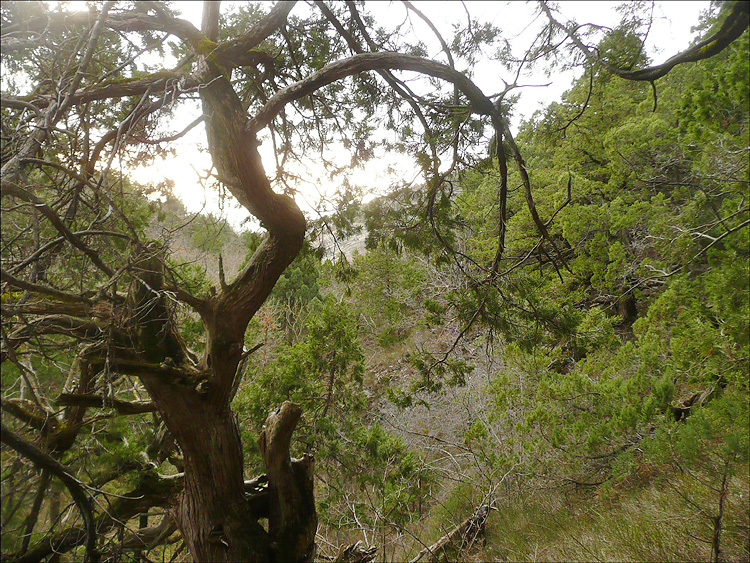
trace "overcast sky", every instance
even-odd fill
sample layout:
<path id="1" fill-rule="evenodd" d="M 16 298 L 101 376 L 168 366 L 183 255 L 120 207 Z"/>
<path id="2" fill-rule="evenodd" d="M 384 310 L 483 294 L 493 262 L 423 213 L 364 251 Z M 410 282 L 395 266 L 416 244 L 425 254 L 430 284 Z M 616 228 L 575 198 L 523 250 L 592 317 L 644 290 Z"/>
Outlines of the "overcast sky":
<path id="1" fill-rule="evenodd" d="M 179 157 L 135 172 L 134 177 L 142 183 L 156 183 L 166 177 L 175 181 L 175 192 L 185 203 L 189 211 L 203 209 L 216 213 L 218 209 L 218 195 L 200 187 L 197 174 L 211 166 L 208 155 L 197 150 L 196 144 L 206 144 L 202 125 L 174 144 Z M 698 21 L 700 12 L 710 7 L 708 1 L 670 1 L 655 3 L 653 26 L 647 44 L 647 53 L 658 63 L 687 47 L 695 35 L 690 30 Z M 533 21 L 534 3 L 518 1 L 512 2 L 483 1 L 465 3 L 474 17 L 491 22 L 502 30 L 505 37 L 511 41 L 515 53 L 522 54 L 534 38 L 534 31 L 541 21 Z M 531 117 L 534 111 L 559 98 L 576 76 L 571 72 L 557 72 L 550 77 L 540 73 L 521 77 L 519 83 L 533 85 L 550 84 L 545 87 L 530 87 L 519 90 L 520 98 L 515 108 L 512 129 L 516 130 L 522 119 Z M 622 2 L 566 0 L 558 3 L 563 19 L 572 19 L 580 24 L 588 22 L 613 27 L 620 21 L 621 15 L 614 9 Z M 445 37 L 451 37 L 451 25 L 457 21 L 465 21 L 466 15 L 460 1 L 415 1 L 416 6 L 430 18 Z M 398 176 L 413 174 L 414 166 L 402 159 L 384 160 L 371 163 L 364 171 L 352 172 L 350 180 L 367 188 L 388 186 L 392 179 L 386 171 L 388 163 L 399 168 Z M 503 76 L 503 69 L 488 64 L 480 67 L 473 79 L 488 96 L 504 89 L 502 79 L 512 80 L 514 76 Z M 325 181 L 315 181 L 319 171 L 310 169 L 301 173 L 310 177 L 312 183 L 300 186 L 298 202 L 304 209 L 317 200 L 321 191 L 326 193 Z M 370 8 L 380 22 L 396 24 L 403 20 L 405 12 L 400 2 L 382 2 L 373 2 Z M 185 18 L 200 26 L 202 2 L 174 2 Z M 234 226 L 238 226 L 247 215 L 247 211 L 226 205 L 223 212 Z M 192 110 L 185 108 L 179 115 L 175 129 L 187 124 L 200 114 L 197 104 Z M 418 37 L 430 45 L 433 33 L 412 17 Z M 262 146 L 261 150 L 268 173 L 273 174 L 274 168 L 270 148 Z M 439 61 L 443 60 L 437 44 L 433 43 L 435 50 L 428 55 Z M 299 3 L 293 11 L 309 9 L 304 3 Z M 235 2 L 223 2 L 223 10 L 230 9 Z"/>

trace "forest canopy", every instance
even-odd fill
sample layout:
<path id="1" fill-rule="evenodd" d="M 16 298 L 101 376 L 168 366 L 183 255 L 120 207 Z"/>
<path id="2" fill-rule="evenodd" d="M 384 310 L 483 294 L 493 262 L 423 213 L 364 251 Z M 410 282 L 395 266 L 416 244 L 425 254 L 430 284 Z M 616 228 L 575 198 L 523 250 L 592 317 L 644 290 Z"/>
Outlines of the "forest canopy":
<path id="1" fill-rule="evenodd" d="M 542 0 L 533 5 L 540 32 L 520 58 L 512 45 L 520 21 L 503 28 L 474 17 L 468 5 L 447 36 L 419 3 L 393 3 L 401 18 L 385 25 L 372 16 L 366 2 L 205 3 L 199 28 L 168 2 L 88 2 L 86 12 L 44 2 L 2 2 L 1 184 L 2 561 L 203 561 L 680 560 L 742 561 L 750 558 L 749 483 L 750 274 L 748 2 L 714 2 L 696 23 L 697 39 L 685 50 L 652 62 L 645 47 L 654 19 L 650 2 L 623 3 L 616 28 L 565 19 L 562 6 Z M 137 165 L 157 163 L 195 128 L 202 129 L 212 166 L 202 182 L 242 206 L 260 227 L 239 232 L 221 215 L 188 213 L 168 183 L 138 183 L 130 174 Z M 333 146 L 347 151 L 352 168 L 389 150 L 410 158 L 417 173 L 373 200 L 345 179 L 352 169 L 325 159 Z M 519 77 L 530 67 L 579 72 L 567 91 L 512 131 L 508 120 L 525 91 Z M 300 175 L 311 155 L 342 185 L 331 198 L 333 213 L 304 214 L 298 202 Z M 485 93 L 472 78 L 480 65 L 494 64 L 503 90 Z M 430 42 L 413 33 L 416 20 L 428 25 Z M 181 124 L 182 109 L 200 106 L 193 120 Z"/>

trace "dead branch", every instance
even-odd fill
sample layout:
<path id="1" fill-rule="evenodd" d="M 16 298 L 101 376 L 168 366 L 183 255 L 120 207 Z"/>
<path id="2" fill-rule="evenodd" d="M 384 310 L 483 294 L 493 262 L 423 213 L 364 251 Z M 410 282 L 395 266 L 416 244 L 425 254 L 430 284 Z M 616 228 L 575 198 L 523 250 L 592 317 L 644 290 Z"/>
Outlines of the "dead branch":
<path id="1" fill-rule="evenodd" d="M 146 401 L 140 401 L 130 402 L 109 397 L 105 397 L 93 394 L 85 394 L 63 393 L 54 401 L 58 406 L 83 406 L 91 408 L 112 408 L 122 415 L 140 414 L 157 411 L 156 407 L 152 402 Z"/>
<path id="2" fill-rule="evenodd" d="M 457 526 L 450 532 L 442 537 L 434 544 L 422 550 L 410 563 L 416 563 L 421 560 L 425 556 L 427 556 L 426 562 L 431 563 L 441 563 L 450 560 L 450 556 L 447 550 L 465 550 L 472 546 L 480 536 L 484 536 L 486 520 L 489 512 L 489 505 L 481 505 L 472 515 Z"/>
<path id="3" fill-rule="evenodd" d="M 292 434 L 302 413 L 301 407 L 288 401 L 278 409 L 269 415 L 259 438 L 259 447 L 268 476 L 271 501 L 269 520 L 269 534 L 275 538 L 281 560 L 298 561 L 311 561 L 315 550 L 315 534 L 317 530 L 317 520 L 313 492 L 313 457 L 305 456 L 300 460 L 292 460 L 289 450 Z"/>
<path id="4" fill-rule="evenodd" d="M 76 479 L 68 469 L 59 462 L 10 430 L 4 424 L 0 423 L 0 437 L 2 442 L 29 459 L 35 464 L 60 479 L 70 492 L 83 518 L 85 526 L 86 550 L 84 562 L 98 563 L 99 555 L 96 550 L 96 531 L 91 500 L 84 490 L 82 483 Z"/>
<path id="5" fill-rule="evenodd" d="M 374 560 L 377 554 L 377 546 L 367 546 L 363 543 L 359 541 L 352 545 L 342 546 L 336 556 L 320 556 L 318 561 L 329 563 L 369 563 Z"/>

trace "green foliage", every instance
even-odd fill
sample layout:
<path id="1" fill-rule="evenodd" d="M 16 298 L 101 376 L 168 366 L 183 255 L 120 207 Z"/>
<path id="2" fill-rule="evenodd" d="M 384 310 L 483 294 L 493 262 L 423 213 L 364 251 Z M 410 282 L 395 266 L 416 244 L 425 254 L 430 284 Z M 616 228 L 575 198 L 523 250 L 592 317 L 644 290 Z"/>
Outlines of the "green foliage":
<path id="1" fill-rule="evenodd" d="M 291 400 L 308 406 L 302 424 L 314 426 L 327 423 L 319 418 L 323 412 L 338 420 L 352 410 L 357 412 L 362 408 L 363 400 L 361 385 L 363 370 L 363 354 L 357 335 L 357 327 L 353 317 L 345 305 L 329 297 L 305 322 L 305 338 L 293 344 L 281 344 L 276 351 L 276 361 L 266 365 L 251 367 L 249 383 L 242 388 L 235 399 L 236 409 L 247 417 L 251 424 L 249 431 L 253 433 L 260 429 L 268 413 L 285 400 Z M 324 447 L 326 436 L 311 435 L 307 447 Z M 311 431 L 309 427 L 303 434 Z"/>
<path id="2" fill-rule="evenodd" d="M 497 285 L 497 294 L 455 290 L 447 299 L 468 318 L 479 309 L 481 321 L 503 333 L 505 368 L 493 375 L 489 390 L 493 405 L 488 420 L 474 421 L 464 437 L 487 468 L 517 472 L 538 483 L 574 482 L 588 484 L 614 497 L 662 478 L 715 516 L 717 496 L 725 475 L 729 482 L 747 460 L 747 399 L 750 364 L 750 272 L 747 233 L 748 163 L 742 149 L 748 145 L 748 35 L 706 64 L 678 67 L 659 83 L 659 104 L 655 112 L 647 88 L 599 73 L 593 80 L 587 110 L 574 120 L 589 92 L 589 75 L 576 82 L 560 104 L 552 104 L 523 127 L 518 139 L 532 174 L 536 202 L 542 219 L 555 215 L 549 232 L 567 253 L 569 272 L 539 266 L 535 272 L 519 267 Z M 494 256 L 498 213 L 492 199 L 497 184 L 491 168 L 463 174 L 459 203 L 468 231 L 466 249 L 477 263 L 488 264 Z M 508 257 L 531 255 L 538 238 L 520 194 L 508 200 Z M 612 38 L 612 61 L 620 66 L 639 49 L 632 37 L 625 44 Z M 571 179 L 572 200 L 564 207 L 567 179 Z"/>
<path id="3" fill-rule="evenodd" d="M 381 247 L 373 249 L 362 255 L 355 257 L 352 265 L 358 275 L 349 282 L 352 298 L 352 305 L 367 321 L 367 326 L 382 327 L 375 330 L 375 336 L 380 346 L 385 347 L 404 340 L 413 326 L 419 322 L 414 317 L 421 309 L 419 305 L 423 298 L 427 279 L 427 267 L 408 254 L 399 254 L 389 249 Z"/>
<path id="4" fill-rule="evenodd" d="M 314 300 L 321 301 L 320 285 L 318 280 L 321 268 L 320 261 L 320 252 L 306 243 L 301 252 L 283 273 L 274 287 L 272 296 L 277 301 L 290 308 L 311 306 Z"/>
<path id="5" fill-rule="evenodd" d="M 253 440 L 269 411 L 286 399 L 306 406 L 297 434 L 302 442 L 299 447 L 317 452 L 317 469 L 327 485 L 319 496 L 319 506 L 323 517 L 329 524 L 340 523 L 341 518 L 352 518 L 350 511 L 368 525 L 375 525 L 377 511 L 385 510 L 393 523 L 404 523 L 425 494 L 419 485 L 426 483 L 429 473 L 414 453 L 408 450 L 403 442 L 376 424 L 371 426 L 366 420 L 368 401 L 363 389 L 364 357 L 358 334 L 357 324 L 349 307 L 329 296 L 312 311 L 305 321 L 304 336 L 292 345 L 281 343 L 275 351 L 276 361 L 250 369 L 250 381 L 241 388 L 233 404 L 242 419 L 250 422 L 242 427 L 251 462 L 258 463 Z M 374 491 L 378 506 L 361 499 L 353 505 L 345 493 L 352 484 Z"/>
<path id="6" fill-rule="evenodd" d="M 370 426 L 361 426 L 353 430 L 350 445 L 335 452 L 337 463 L 329 474 L 329 485 L 337 484 L 326 488 L 325 496 L 321 501 L 329 524 L 340 525 L 335 521 L 344 513 L 347 519 L 362 518 L 365 524 L 376 528 L 385 526 L 398 528 L 411 520 L 415 512 L 427 496 L 426 491 L 434 477 L 421 459 L 406 447 L 403 441 L 387 432 L 378 423 Z M 370 489 L 374 494 L 375 502 L 368 501 L 363 497 L 353 505 L 339 504 L 346 500 L 344 492 L 347 479 L 352 479 L 362 489 Z M 380 515 L 385 515 L 385 522 L 377 523 Z"/>
<path id="7" fill-rule="evenodd" d="M 191 237 L 192 245 L 196 248 L 206 252 L 219 253 L 226 244 L 228 243 L 233 232 L 227 221 L 210 214 L 204 214 L 196 215 L 189 225 L 189 232 Z"/>
<path id="8" fill-rule="evenodd" d="M 748 404 L 740 390 L 731 389 L 712 401 L 697 409 L 681 424 L 675 422 L 659 429 L 652 438 L 644 444 L 645 458 L 654 464 L 663 464 L 676 463 L 686 470 L 697 471 L 708 478 L 711 485 L 717 488 L 725 474 L 731 478 L 750 460 L 750 435 L 747 424 L 748 416 Z"/>
<path id="9" fill-rule="evenodd" d="M 416 190 L 407 188 L 394 190 L 386 196 L 376 198 L 363 207 L 364 222 L 367 232 L 366 245 L 367 249 L 386 248 L 397 254 L 406 249 L 432 258 L 436 265 L 444 265 L 450 261 L 449 248 L 454 248 L 456 244 L 456 229 L 461 226 L 462 219 L 451 206 L 452 186 L 448 184 L 437 190 L 434 198 L 431 217 L 427 219 L 421 216 L 429 199 L 429 186 Z M 428 157 L 423 153 L 423 166 L 427 166 Z"/>
<path id="10" fill-rule="evenodd" d="M 412 394 L 420 392 L 429 393 L 438 391 L 442 388 L 443 382 L 449 385 L 464 385 L 467 377 L 474 368 L 465 361 L 450 357 L 438 358 L 424 350 L 420 350 L 420 353 L 411 355 L 409 359 L 417 374 L 410 384 L 409 390 Z"/>
<path id="11" fill-rule="evenodd" d="M 369 73 L 333 83 L 291 104 L 269 131 L 282 163 L 304 153 L 324 155 L 332 142 L 341 141 L 355 167 L 375 156 L 378 145 L 412 155 L 426 182 L 417 190 L 403 187 L 361 206 L 362 191 L 330 162 L 328 180 L 340 182 L 332 202 L 339 212 L 312 224 L 344 238 L 367 228 L 366 253 L 334 263 L 321 263 L 322 253 L 308 244 L 283 274 L 244 335 L 247 347 L 263 344 L 243 365 L 245 380 L 234 399 L 250 474 L 261 470 L 255 438 L 269 412 L 288 399 L 304 407 L 292 453 L 315 452 L 320 519 L 329 529 L 348 528 L 400 538 L 420 526 L 425 539 L 436 539 L 493 495 L 479 489 L 488 483 L 500 510 L 490 518 L 487 559 L 706 559 L 707 532 L 722 512 L 727 559 L 747 559 L 748 373 L 750 369 L 750 250 L 748 246 L 749 47 L 747 33 L 715 58 L 675 68 L 657 84 L 657 101 L 648 85 L 621 80 L 600 67 L 589 67 L 564 96 L 523 125 L 517 139 L 528 167 L 537 208 L 556 246 L 540 239 L 517 172 L 510 173 L 504 255 L 496 265 L 500 227 L 498 151 L 497 141 L 485 152 L 487 136 L 478 118 L 467 116 L 462 96 L 437 83 L 419 97 L 429 131 L 401 108 L 404 100 Z M 212 256 L 232 246 L 244 247 L 246 265 L 263 240 L 258 232 L 234 233 L 223 217 L 187 214 L 166 185 L 148 188 L 109 174 L 83 187 L 51 165 L 32 168 L 27 181 L 39 198 L 52 203 L 72 232 L 109 231 L 85 241 L 119 272 L 107 283 L 88 257 L 69 246 L 53 245 L 31 280 L 88 297 L 106 291 L 100 304 L 119 304 L 132 269 L 128 263 L 133 235 L 145 241 L 157 221 L 164 230 L 164 246 L 181 229 L 191 247 Z M 323 17 L 294 14 L 256 50 L 270 55 L 267 63 L 236 68 L 230 77 L 250 115 L 282 88 L 352 53 Z M 3 314 L 12 319 L 2 333 L 22 358 L 2 364 L 3 397 L 34 409 L 28 398 L 34 384 L 55 397 L 80 370 L 68 334 L 22 335 L 29 323 L 10 308 L 47 303 L 48 295 L 3 289 Z M 109 417 L 92 417 L 62 460 L 90 482 L 114 468 L 135 466 L 145 477 L 177 468 L 148 459 L 159 416 Z M 8 95 L 23 98 L 28 81 L 46 101 L 75 73 L 80 30 L 61 28 L 3 58 Z M 453 436 L 398 434 L 381 425 L 383 395 L 415 417 L 434 395 L 478 380 L 489 379 L 484 395 Z M 87 164 L 79 145 L 89 145 L 89 132 L 119 129 L 147 96 L 82 103 L 51 132 L 46 159 L 77 172 Z M 107 28 L 79 87 L 127 84 L 153 70 L 134 56 L 149 45 L 164 53 L 156 34 L 148 31 L 129 43 Z M 60 235 L 32 206 L 20 205 L 1 227 L 3 265 L 27 275 L 23 260 Z M 596 48 L 610 65 L 630 69 L 648 64 L 641 42 L 646 4 L 625 5 L 622 22 Z M 497 48 L 496 61 L 514 62 L 509 45 L 497 47 L 498 28 L 467 18 L 448 39 L 460 69 L 488 55 L 486 47 Z M 201 298 L 212 296 L 207 269 L 172 256 L 167 260 L 168 282 Z M 100 396 L 142 400 L 142 388 L 104 368 L 90 391 Z M 267 12 L 262 4 L 244 4 L 222 21 L 219 42 L 245 32 Z M 182 336 L 197 353 L 205 349 L 203 320 L 185 307 L 176 313 Z M 117 139 L 121 164 L 147 163 L 160 152 L 159 145 L 129 145 L 125 134 Z M 51 9 L 40 3 L 2 3 L 3 20 L 27 22 Z M 2 108 L 3 130 L 28 136 L 30 112 Z M 438 186 L 433 156 L 452 152 L 455 142 L 462 161 Z M 1 478 L 17 487 L 37 474 L 4 459 Z M 364 46 L 348 4 L 330 3 L 330 8 Z M 375 45 L 390 50 L 398 35 L 371 26 Z M 148 118 L 130 122 L 135 140 L 160 125 Z M 128 477 L 105 484 L 106 492 L 119 495 L 134 483 Z M 4 522 L 18 531 L 30 509 L 24 506 Z M 398 43 L 398 51 L 427 55 L 426 45 Z M 480 341 L 487 345 L 481 368 L 475 371 Z M 465 121 L 461 136 L 441 125 Z M 499 110 L 509 116 L 515 99 L 507 96 Z M 395 132 L 389 140 L 376 139 L 379 126 Z M 19 540 L 3 538 L 3 550 L 18 548 Z M 79 342 L 90 348 L 93 337 L 87 331 Z M 439 447 L 413 446 L 423 437 Z M 549 59 L 559 50 L 529 54 Z M 463 482 L 454 488 L 441 473 Z M 484 329 L 487 337 L 466 343 Z M 154 9 L 135 2 L 135 11 Z"/>

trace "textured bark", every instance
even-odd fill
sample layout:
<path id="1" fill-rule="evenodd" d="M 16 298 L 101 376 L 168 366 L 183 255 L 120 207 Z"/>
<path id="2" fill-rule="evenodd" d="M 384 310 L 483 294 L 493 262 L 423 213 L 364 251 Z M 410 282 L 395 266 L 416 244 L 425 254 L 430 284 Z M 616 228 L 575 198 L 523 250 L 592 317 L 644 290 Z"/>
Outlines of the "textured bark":
<path id="1" fill-rule="evenodd" d="M 261 163 L 254 134 L 246 130 L 247 118 L 236 94 L 215 63 L 204 56 L 200 63 L 200 80 L 207 85 L 201 90 L 209 147 L 219 177 L 238 200 L 263 222 L 269 233 L 246 267 L 232 283 L 222 285 L 220 292 L 198 306 L 208 336 L 205 356 L 198 365 L 193 365 L 173 325 L 169 303 L 163 289 L 163 261 L 157 248 L 141 248 L 134 261 L 139 275 L 130 292 L 131 325 L 140 360 L 147 365 L 158 364 L 177 373 L 195 374 L 182 382 L 143 373 L 139 374 L 170 432 L 180 446 L 184 457 L 185 487 L 174 515 L 193 560 L 219 562 L 301 560 L 289 557 L 291 546 L 314 544 L 315 525 L 305 527 L 302 541 L 296 540 L 292 505 L 279 506 L 285 499 L 287 473 L 273 465 L 269 472 L 270 487 L 282 495 L 271 495 L 267 510 L 275 524 L 267 533 L 258 521 L 257 504 L 247 502 L 244 491 L 242 447 L 239 432 L 229 404 L 244 351 L 244 334 L 248 323 L 270 293 L 280 275 L 300 251 L 306 226 L 303 215 L 291 199 L 273 192 Z M 312 463 L 294 464 L 293 473 L 309 477 L 309 499 L 312 495 Z M 210 8 L 203 25 L 210 30 L 217 11 Z M 314 504 L 309 503 L 313 518 L 301 518 L 303 522 L 315 521 Z M 292 427 L 285 443 L 287 459 Z"/>
<path id="2" fill-rule="evenodd" d="M 232 283 L 222 283 L 219 293 L 206 300 L 199 308 L 207 333 L 206 353 L 198 366 L 192 366 L 173 328 L 160 291 L 162 274 L 158 263 L 143 261 L 142 283 L 133 290 L 135 310 L 147 311 L 148 318 L 138 318 L 136 339 L 142 346 L 143 359 L 153 362 L 168 356 L 176 367 L 184 370 L 196 367 L 201 381 L 192 381 L 177 390 L 174 384 L 157 378 L 141 378 L 184 455 L 185 486 L 175 517 L 193 560 L 221 562 L 299 560 L 285 556 L 289 544 L 299 544 L 289 526 L 272 526 L 267 533 L 257 520 L 263 515 L 255 512 L 261 505 L 270 515 L 283 514 L 286 522 L 291 522 L 288 505 L 278 508 L 285 495 L 270 495 L 267 503 L 248 502 L 244 490 L 242 445 L 237 425 L 229 406 L 244 351 L 244 334 L 248 323 L 270 293 L 280 275 L 300 251 L 306 227 L 304 216 L 291 199 L 272 190 L 262 165 L 255 136 L 246 129 L 247 116 L 222 67 L 191 40 L 198 62 L 197 77 L 205 86 L 200 89 L 209 147 L 219 178 L 239 201 L 263 223 L 269 233 L 245 268 Z M 246 48 L 262 40 L 284 21 L 287 8 L 274 10 L 245 38 Z M 204 9 L 203 28 L 209 42 L 217 30 L 218 6 L 207 4 Z M 269 489 L 285 491 L 287 475 L 273 466 L 269 471 Z M 287 459 L 291 427 L 285 443 Z M 311 471 L 310 476 L 310 499 L 312 495 Z"/>
<path id="3" fill-rule="evenodd" d="M 234 372 L 228 373 L 209 368 L 201 370 L 194 364 L 174 324 L 169 300 L 164 290 L 163 258 L 156 247 L 142 247 L 133 260 L 138 276 L 131 286 L 128 298 L 129 308 L 132 312 L 129 321 L 138 361 L 144 366 L 161 366 L 166 374 L 148 373 L 147 368 L 139 375 L 171 434 L 182 450 L 184 465 L 184 488 L 174 515 L 190 553 L 195 561 L 268 561 L 264 531 L 250 513 L 243 495 L 243 458 L 239 432 L 227 402 L 219 400 L 210 390 L 213 381 L 223 378 L 233 378 Z M 181 379 L 178 374 L 189 374 Z"/>
<path id="4" fill-rule="evenodd" d="M 279 276 L 300 250 L 305 227 L 304 218 L 291 200 L 273 193 L 264 173 L 253 140 L 236 126 L 241 123 L 235 107 L 236 97 L 227 83 L 208 94 L 205 102 L 210 145 L 218 171 L 225 174 L 226 182 L 263 220 L 270 232 L 243 272 L 200 308 L 208 336 L 207 352 L 198 366 L 193 364 L 174 326 L 168 298 L 163 289 L 163 259 L 156 248 L 144 246 L 134 258 L 138 275 L 129 292 L 130 323 L 138 357 L 133 365 L 161 367 L 149 375 L 146 370 L 138 374 L 184 456 L 185 486 L 174 515 L 193 560 L 218 562 L 311 560 L 317 523 L 312 498 L 312 462 L 308 458 L 292 464 L 288 451 L 292 432 L 299 416 L 286 415 L 291 407 L 283 407 L 279 416 L 269 418 L 267 467 L 271 493 L 265 510 L 271 523 L 267 533 L 259 523 L 258 503 L 247 502 L 244 491 L 242 447 L 239 432 L 229 404 L 243 354 L 244 331 L 250 319 L 267 297 Z M 179 382 L 179 373 L 192 375 Z"/>
<path id="5" fill-rule="evenodd" d="M 196 403 L 191 409 L 191 401 L 185 401 L 185 409 L 173 409 L 168 424 L 180 416 L 179 430 L 173 432 L 183 451 L 185 467 L 185 487 L 181 498 L 177 519 L 185 541 L 195 561 L 269 561 L 270 557 L 266 532 L 258 522 L 244 498 L 243 458 L 239 432 L 229 408 L 216 412 Z"/>

